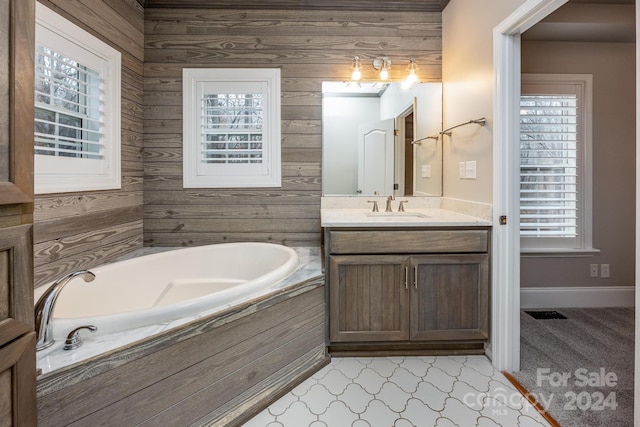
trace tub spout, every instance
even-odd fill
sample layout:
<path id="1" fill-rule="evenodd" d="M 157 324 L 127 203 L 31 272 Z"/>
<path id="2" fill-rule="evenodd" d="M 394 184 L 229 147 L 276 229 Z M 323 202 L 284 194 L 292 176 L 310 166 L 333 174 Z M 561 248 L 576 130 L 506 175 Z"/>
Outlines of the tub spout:
<path id="1" fill-rule="evenodd" d="M 95 274 L 87 270 L 81 270 L 69 274 L 55 281 L 51 287 L 45 291 L 38 301 L 35 306 L 35 323 L 37 335 L 36 352 L 45 349 L 52 345 L 54 341 L 52 336 L 51 325 L 53 310 L 57 299 L 64 286 L 72 279 L 79 275 L 87 282 L 92 282 L 95 278 Z"/>

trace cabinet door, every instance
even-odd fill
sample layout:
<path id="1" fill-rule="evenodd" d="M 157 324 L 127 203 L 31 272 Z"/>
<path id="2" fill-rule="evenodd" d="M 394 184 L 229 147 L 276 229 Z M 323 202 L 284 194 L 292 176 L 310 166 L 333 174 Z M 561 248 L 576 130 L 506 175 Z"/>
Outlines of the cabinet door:
<path id="1" fill-rule="evenodd" d="M 36 426 L 36 404 L 35 389 L 36 375 L 34 367 L 35 355 L 35 332 L 29 332 L 8 344 L 0 347 L 0 426 Z M 7 328 L 1 328 L 0 335 L 8 333 Z M 0 336 L 0 340 L 7 337 Z"/>
<path id="2" fill-rule="evenodd" d="M 0 228 L 0 426 L 36 426 L 35 332 L 33 332 L 34 315 L 33 302 L 33 277 L 31 225 L 26 225 Z"/>
<path id="3" fill-rule="evenodd" d="M 411 340 L 484 340 L 488 339 L 489 315 L 489 256 L 485 254 L 471 255 L 432 255 L 423 257 L 419 256 L 412 257 L 411 264 L 412 269 L 411 298 Z"/>
<path id="4" fill-rule="evenodd" d="M 36 369 L 33 294 L 33 250 L 31 225 L 33 219 L 34 103 L 34 68 L 35 0 L 0 0 L 0 426 L 13 426 L 28 427 L 36 425 Z"/>
<path id="5" fill-rule="evenodd" d="M 359 255 L 329 256 L 329 307 L 330 341 L 335 342 L 371 342 L 407 340 L 409 336 L 408 308 L 409 294 L 407 283 L 409 265 L 407 256 L 398 255 L 380 256 Z"/>

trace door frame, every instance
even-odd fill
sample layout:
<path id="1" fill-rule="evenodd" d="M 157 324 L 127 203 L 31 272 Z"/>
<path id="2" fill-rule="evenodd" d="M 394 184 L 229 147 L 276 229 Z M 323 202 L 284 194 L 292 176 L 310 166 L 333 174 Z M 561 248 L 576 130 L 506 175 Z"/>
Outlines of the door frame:
<path id="1" fill-rule="evenodd" d="M 493 144 L 493 207 L 494 223 L 492 269 L 493 273 L 492 294 L 492 340 L 491 355 L 493 365 L 499 370 L 518 371 L 520 367 L 520 262 L 519 219 L 519 147 L 511 143 L 519 139 L 520 58 L 520 35 L 569 0 L 527 0 L 524 4 L 493 29 L 494 71 L 494 102 L 493 117 L 494 121 Z M 501 225 L 500 219 L 506 216 L 506 225 Z"/>
<path id="2" fill-rule="evenodd" d="M 394 150 L 394 180 L 398 185 L 398 190 L 394 189 L 394 194 L 397 196 L 403 197 L 405 191 L 404 178 L 404 173 L 406 166 L 405 145 L 406 133 L 405 118 L 411 114 L 414 114 L 413 127 L 412 131 L 415 139 L 416 131 L 416 119 L 417 99 L 415 96 L 412 102 L 395 117 L 395 127 L 398 131 L 398 135 L 395 137 Z M 415 162 L 412 163 L 413 184 L 414 190 L 416 183 L 416 171 Z M 413 147 L 415 157 L 415 144 Z"/>

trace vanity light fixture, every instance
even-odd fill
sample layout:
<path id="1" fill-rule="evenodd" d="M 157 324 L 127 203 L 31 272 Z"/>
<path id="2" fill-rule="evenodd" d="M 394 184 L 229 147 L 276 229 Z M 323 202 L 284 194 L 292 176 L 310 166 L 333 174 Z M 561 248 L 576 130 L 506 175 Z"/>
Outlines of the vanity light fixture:
<path id="1" fill-rule="evenodd" d="M 373 68 L 379 71 L 379 81 L 388 81 L 390 78 L 391 58 L 384 56 L 374 58 L 373 63 Z M 418 67 L 415 59 L 412 58 L 408 67 L 408 76 L 402 81 L 401 86 L 403 89 L 407 89 L 419 81 L 417 74 Z M 358 82 L 362 79 L 362 65 L 359 56 L 354 56 L 351 68 L 352 72 L 351 77 L 351 81 Z"/>
<path id="2" fill-rule="evenodd" d="M 351 77 L 352 81 L 358 81 L 360 80 L 362 76 L 361 69 L 360 57 L 359 56 L 355 56 L 353 62 L 352 69 L 352 73 Z"/>
<path id="3" fill-rule="evenodd" d="M 379 79 L 386 82 L 389 78 L 389 70 L 391 67 L 391 61 L 389 57 L 378 57 L 373 60 L 373 66 L 375 70 L 380 70 Z"/>

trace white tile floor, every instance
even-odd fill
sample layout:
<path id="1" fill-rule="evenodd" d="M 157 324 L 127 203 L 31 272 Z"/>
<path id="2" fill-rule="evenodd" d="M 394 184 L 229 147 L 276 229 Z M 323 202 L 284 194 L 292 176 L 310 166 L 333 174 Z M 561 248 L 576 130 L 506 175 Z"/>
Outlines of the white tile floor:
<path id="1" fill-rule="evenodd" d="M 435 356 L 428 357 L 334 358 L 328 365 L 245 424 L 245 427 L 406 427 L 414 426 L 421 427 L 486 427 L 505 426 L 541 427 L 549 425 L 509 382 L 503 375 L 494 369 L 485 356 Z"/>

